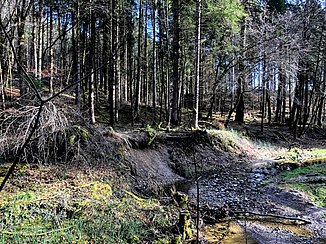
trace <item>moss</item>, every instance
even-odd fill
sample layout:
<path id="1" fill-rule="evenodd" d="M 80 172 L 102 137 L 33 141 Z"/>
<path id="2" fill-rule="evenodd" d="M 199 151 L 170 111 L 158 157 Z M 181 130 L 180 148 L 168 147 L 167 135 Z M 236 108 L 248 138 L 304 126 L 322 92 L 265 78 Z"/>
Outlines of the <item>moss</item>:
<path id="1" fill-rule="evenodd" d="M 179 216 L 179 221 L 178 225 L 180 233 L 181 233 L 182 239 L 183 240 L 191 239 L 193 235 L 193 232 L 191 222 L 190 214 L 189 210 L 181 210 Z"/>
<path id="2" fill-rule="evenodd" d="M 178 228 L 179 234 L 176 238 L 176 242 L 178 243 L 177 240 L 181 238 L 181 240 L 184 240 L 191 239 L 193 235 L 193 231 L 192 229 L 190 213 L 188 209 L 188 203 L 189 199 L 188 195 L 178 192 L 177 192 L 175 197 L 177 202 L 179 206 L 179 215 Z"/>
<path id="3" fill-rule="evenodd" d="M 0 176 L 5 176 L 7 173 L 11 165 L 10 163 L 8 163 L 0 165 Z"/>
<path id="4" fill-rule="evenodd" d="M 91 186 L 90 191 L 90 197 L 96 200 L 105 202 L 109 199 L 108 198 L 112 196 L 112 190 L 111 186 L 105 183 L 97 182 L 93 185 Z"/>
<path id="5" fill-rule="evenodd" d="M 69 142 L 71 146 L 75 143 L 76 136 L 75 135 L 71 135 L 69 139 Z"/>
<path id="6" fill-rule="evenodd" d="M 311 157 L 317 157 L 326 156 L 326 149 L 316 148 L 314 148 L 310 150 L 310 153 Z"/>
<path id="7" fill-rule="evenodd" d="M 85 129 L 78 125 L 74 125 L 73 127 L 78 134 L 81 135 L 81 139 L 84 141 L 87 141 L 89 138 L 89 132 Z"/>

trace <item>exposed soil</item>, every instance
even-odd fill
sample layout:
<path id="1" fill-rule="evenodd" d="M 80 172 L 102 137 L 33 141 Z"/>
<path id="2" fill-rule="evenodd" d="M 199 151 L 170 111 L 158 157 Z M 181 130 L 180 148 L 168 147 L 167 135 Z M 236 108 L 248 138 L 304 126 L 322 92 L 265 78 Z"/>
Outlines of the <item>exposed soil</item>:
<path id="1" fill-rule="evenodd" d="M 222 147 L 220 141 L 213 139 L 204 132 L 196 135 L 190 131 L 181 134 L 165 133 L 158 134 L 154 144 L 141 147 L 148 138 L 142 134 L 128 136 L 134 141 L 126 153 L 129 164 L 137 186 L 135 189 L 144 193 L 149 189 L 156 193 L 163 189 L 181 190 L 189 194 L 195 216 L 196 194 L 197 190 L 195 182 L 195 162 L 198 169 L 201 213 L 204 223 L 210 224 L 222 221 L 233 223 L 237 222 L 239 227 L 246 233 L 245 238 L 249 236 L 252 243 L 290 243 L 326 243 L 326 220 L 325 216 L 326 208 L 318 207 L 310 200 L 308 196 L 294 189 L 282 189 L 279 185 L 279 173 L 286 168 L 279 166 L 274 158 L 294 147 L 298 147 L 301 150 L 316 147 L 323 148 L 326 140 L 325 131 L 312 132 L 305 137 L 298 140 L 291 139 L 291 134 L 283 127 L 268 129 L 263 133 L 259 133 L 259 127 L 246 127 L 235 125 L 236 129 L 243 131 L 253 140 L 267 141 L 271 147 L 256 148 L 245 151 L 243 145 L 234 145 L 229 151 Z M 201 239 L 208 243 L 232 243 L 232 236 L 224 234 L 209 240 L 209 234 L 203 230 Z M 325 183 L 324 177 L 311 175 L 310 179 L 300 178 L 307 181 L 316 179 Z M 205 209 L 209 209 L 211 212 L 205 213 Z M 245 239 L 244 240 L 236 243 L 246 243 Z M 227 227 L 226 232 L 231 231 Z"/>

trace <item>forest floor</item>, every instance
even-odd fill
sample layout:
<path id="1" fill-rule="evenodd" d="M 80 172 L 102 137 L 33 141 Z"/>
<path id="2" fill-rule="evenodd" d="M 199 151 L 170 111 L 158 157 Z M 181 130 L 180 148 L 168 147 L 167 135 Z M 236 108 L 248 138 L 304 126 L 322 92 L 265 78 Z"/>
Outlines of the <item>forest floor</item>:
<path id="1" fill-rule="evenodd" d="M 178 221 L 180 208 L 175 197 L 178 190 L 189 195 L 189 209 L 192 217 L 193 229 L 195 229 L 197 201 L 197 193 L 199 190 L 200 210 L 199 239 L 204 243 L 325 243 L 326 237 L 326 130 L 317 128 L 308 132 L 304 137 L 295 140 L 286 126 L 265 126 L 263 134 L 258 124 L 248 123 L 242 125 L 231 123 L 228 129 L 223 128 L 218 119 L 201 123 L 202 130 L 198 131 L 186 130 L 187 126 L 175 128 L 167 128 L 161 125 L 138 124 L 134 130 L 128 125 L 112 128 L 105 125 L 105 114 L 97 111 L 99 124 L 95 126 L 81 124 L 73 130 L 76 135 L 70 135 L 68 142 L 76 146 L 76 137 L 85 137 L 79 141 L 72 160 L 67 163 L 20 163 L 0 197 L 0 243 L 28 243 L 32 242 L 71 243 L 166 243 L 175 242 L 178 235 Z M 0 162 L 0 180 L 3 178 L 10 165 L 5 159 Z"/>

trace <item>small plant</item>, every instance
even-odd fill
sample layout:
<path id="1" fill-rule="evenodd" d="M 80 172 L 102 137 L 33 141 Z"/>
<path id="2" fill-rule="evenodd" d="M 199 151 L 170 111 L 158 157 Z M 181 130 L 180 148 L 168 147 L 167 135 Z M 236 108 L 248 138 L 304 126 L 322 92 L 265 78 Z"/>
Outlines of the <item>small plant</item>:
<path id="1" fill-rule="evenodd" d="M 145 129 L 145 130 L 148 134 L 150 138 L 148 142 L 148 146 L 150 146 L 153 142 L 157 135 L 159 130 L 161 129 L 162 122 L 160 122 L 157 126 L 156 128 L 151 127 L 148 123 Z"/>

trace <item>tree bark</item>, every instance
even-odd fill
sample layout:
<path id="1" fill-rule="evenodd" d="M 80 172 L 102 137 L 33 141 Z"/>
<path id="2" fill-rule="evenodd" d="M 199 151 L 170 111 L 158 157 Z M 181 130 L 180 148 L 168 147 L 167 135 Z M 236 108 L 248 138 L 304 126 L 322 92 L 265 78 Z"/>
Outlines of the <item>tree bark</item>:
<path id="1" fill-rule="evenodd" d="M 156 4 L 156 0 L 153 0 L 152 3 L 152 8 L 153 8 L 152 12 L 152 16 L 153 34 L 153 41 L 152 54 L 153 58 L 152 67 L 152 94 L 152 106 L 155 113 L 156 105 L 157 94 L 156 85 L 156 75 L 157 77 L 156 70 L 157 69 L 156 66 L 157 61 L 156 54 Z"/>
<path id="2" fill-rule="evenodd" d="M 196 53 L 195 58 L 196 56 L 195 63 L 195 83 L 194 102 L 194 121 L 193 121 L 195 130 L 196 129 L 198 129 L 198 121 L 199 107 L 199 103 L 200 75 L 200 60 L 201 40 L 201 0 L 197 0 L 196 5 L 196 10 L 197 14 L 196 21 L 196 38 L 195 42 L 196 48 Z"/>
<path id="3" fill-rule="evenodd" d="M 173 42 L 172 59 L 173 73 L 172 78 L 173 88 L 172 101 L 171 122 L 172 124 L 177 125 L 179 124 L 179 117 L 178 113 L 179 111 L 178 107 L 179 97 L 179 64 L 180 42 L 180 0 L 173 0 L 172 2 L 173 20 Z"/>
<path id="4" fill-rule="evenodd" d="M 139 14 L 138 33 L 138 42 L 137 61 L 137 77 L 136 84 L 135 110 L 135 116 L 138 120 L 139 118 L 140 103 L 141 95 L 141 75 L 142 71 L 141 66 L 142 59 L 141 55 L 142 47 L 142 39 L 143 19 L 143 9 L 142 11 L 143 5 L 143 0 L 139 0 Z"/>

